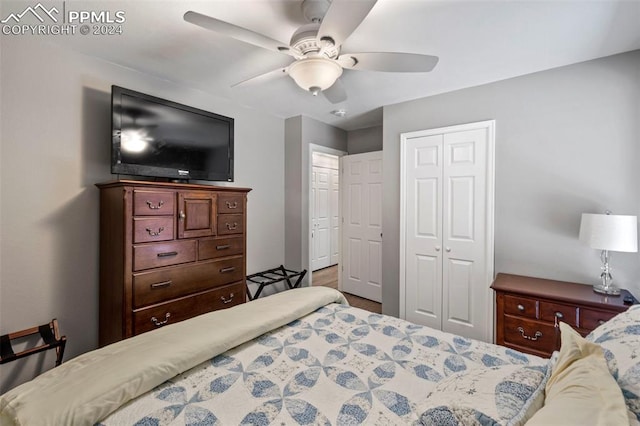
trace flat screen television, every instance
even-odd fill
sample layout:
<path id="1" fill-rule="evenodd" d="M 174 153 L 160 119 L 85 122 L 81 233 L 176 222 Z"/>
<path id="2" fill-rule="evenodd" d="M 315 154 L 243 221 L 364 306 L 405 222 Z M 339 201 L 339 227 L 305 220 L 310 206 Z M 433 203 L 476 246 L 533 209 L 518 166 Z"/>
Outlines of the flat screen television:
<path id="1" fill-rule="evenodd" d="M 120 87 L 112 85 L 112 131 L 111 170 L 112 174 L 119 174 L 183 180 L 233 181 L 234 159 L 234 119 Z"/>

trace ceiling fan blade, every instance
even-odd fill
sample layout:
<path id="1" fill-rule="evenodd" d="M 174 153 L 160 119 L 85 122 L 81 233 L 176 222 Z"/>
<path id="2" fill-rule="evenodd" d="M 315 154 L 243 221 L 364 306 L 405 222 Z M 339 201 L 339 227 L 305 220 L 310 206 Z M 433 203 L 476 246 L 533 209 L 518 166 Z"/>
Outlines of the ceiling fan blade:
<path id="1" fill-rule="evenodd" d="M 255 84 L 263 83 L 271 81 L 276 79 L 282 76 L 286 76 L 288 73 L 288 67 L 283 68 L 279 68 L 250 78 L 236 83 L 231 86 L 233 88 L 238 87 L 242 87 L 251 86 Z"/>
<path id="2" fill-rule="evenodd" d="M 322 92 L 324 95 L 331 103 L 336 104 L 343 102 L 347 100 L 347 94 L 341 79 L 337 79 L 333 85 L 326 89 Z"/>
<path id="3" fill-rule="evenodd" d="M 201 27 L 252 45 L 281 53 L 293 55 L 288 44 L 272 39 L 266 36 L 238 26 L 219 20 L 215 18 L 192 11 L 188 11 L 183 15 L 184 20 L 188 22 Z"/>
<path id="4" fill-rule="evenodd" d="M 341 55 L 337 60 L 343 68 L 357 70 L 365 70 L 389 72 L 429 72 L 435 67 L 440 59 L 436 56 L 417 54 L 393 52 L 370 52 L 366 53 L 346 53 Z"/>
<path id="5" fill-rule="evenodd" d="M 323 19 L 319 29 L 318 36 L 319 39 L 326 37 L 332 38 L 337 46 L 341 46 L 344 42 L 361 23 L 376 3 L 378 0 L 333 0 Z"/>

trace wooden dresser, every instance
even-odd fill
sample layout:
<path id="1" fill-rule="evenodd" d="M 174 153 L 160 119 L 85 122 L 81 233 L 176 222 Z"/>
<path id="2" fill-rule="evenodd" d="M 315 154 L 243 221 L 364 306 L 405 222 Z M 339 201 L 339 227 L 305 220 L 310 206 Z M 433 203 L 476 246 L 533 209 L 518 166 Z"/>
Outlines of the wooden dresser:
<path id="1" fill-rule="evenodd" d="M 99 345 L 104 345 L 211 311 L 246 302 L 245 278 L 246 274 L 246 204 L 248 189 L 202 185 L 120 180 L 96 185 L 100 188 L 100 240 Z"/>
<path id="2" fill-rule="evenodd" d="M 559 321 L 565 322 L 585 336 L 599 325 L 626 309 L 631 305 L 623 303 L 625 296 L 632 296 L 625 289 L 620 296 L 606 296 L 594 292 L 592 286 L 587 285 L 500 273 L 491 287 L 496 293 L 496 344 L 506 346 L 526 353 L 547 357 L 560 348 Z"/>

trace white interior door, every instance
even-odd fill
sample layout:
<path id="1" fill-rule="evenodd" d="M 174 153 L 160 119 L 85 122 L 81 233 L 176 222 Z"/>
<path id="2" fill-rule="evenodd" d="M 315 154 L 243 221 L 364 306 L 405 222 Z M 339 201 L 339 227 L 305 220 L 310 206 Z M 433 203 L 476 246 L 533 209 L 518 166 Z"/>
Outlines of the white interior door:
<path id="1" fill-rule="evenodd" d="M 490 286 L 493 276 L 493 121 L 409 133 L 402 136 L 402 169 L 401 278 L 401 316 L 415 322 L 467 337 L 488 341 L 492 338 L 493 313 Z"/>
<path id="2" fill-rule="evenodd" d="M 444 134 L 443 225 L 443 243 L 444 247 L 443 270 L 443 331 L 483 340 L 490 336 L 490 330 L 487 330 L 487 308 L 491 294 L 486 277 L 487 261 L 486 257 L 487 179 L 487 129 L 479 129 Z"/>
<path id="3" fill-rule="evenodd" d="M 343 170 L 341 181 L 343 204 L 342 271 L 342 290 L 349 293 L 375 301 L 381 302 L 381 278 L 382 260 L 381 253 L 382 231 L 381 221 L 382 213 L 382 151 L 346 156 L 342 158 Z"/>
<path id="4" fill-rule="evenodd" d="M 330 176 L 330 228 L 331 226 L 330 235 L 330 265 L 335 265 L 339 263 L 340 253 L 340 202 L 339 169 L 332 169 Z"/>
<path id="5" fill-rule="evenodd" d="M 313 166 L 312 177 L 312 198 L 313 202 L 312 209 L 312 271 L 330 266 L 331 262 L 331 219 L 330 210 L 331 202 L 330 198 L 331 192 L 330 179 L 332 170 L 324 167 Z"/>
<path id="6" fill-rule="evenodd" d="M 406 220 L 406 297 L 406 320 L 440 329 L 442 325 L 442 212 L 443 134 L 412 138 L 406 145 L 406 191 L 407 197 Z"/>

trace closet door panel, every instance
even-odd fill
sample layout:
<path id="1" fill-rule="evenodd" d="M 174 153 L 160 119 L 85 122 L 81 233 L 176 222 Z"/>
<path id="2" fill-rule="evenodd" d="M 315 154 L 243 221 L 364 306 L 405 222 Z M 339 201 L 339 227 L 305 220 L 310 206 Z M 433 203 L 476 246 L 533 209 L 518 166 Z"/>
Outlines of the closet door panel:
<path id="1" fill-rule="evenodd" d="M 405 265 L 405 281 L 406 285 L 405 312 L 408 320 L 440 329 L 442 320 L 442 198 L 443 139 L 441 135 L 414 138 L 406 142 L 406 191 L 408 195 L 405 208 L 406 212 Z"/>
<path id="2" fill-rule="evenodd" d="M 443 229 L 444 262 L 443 275 L 443 330 L 486 341 L 488 333 L 486 325 L 486 313 L 484 307 L 488 305 L 490 294 L 488 287 L 489 283 L 485 283 L 486 243 L 487 192 L 486 186 L 487 150 L 487 129 L 481 129 L 444 134 L 444 148 L 443 201 L 444 206 Z"/>

